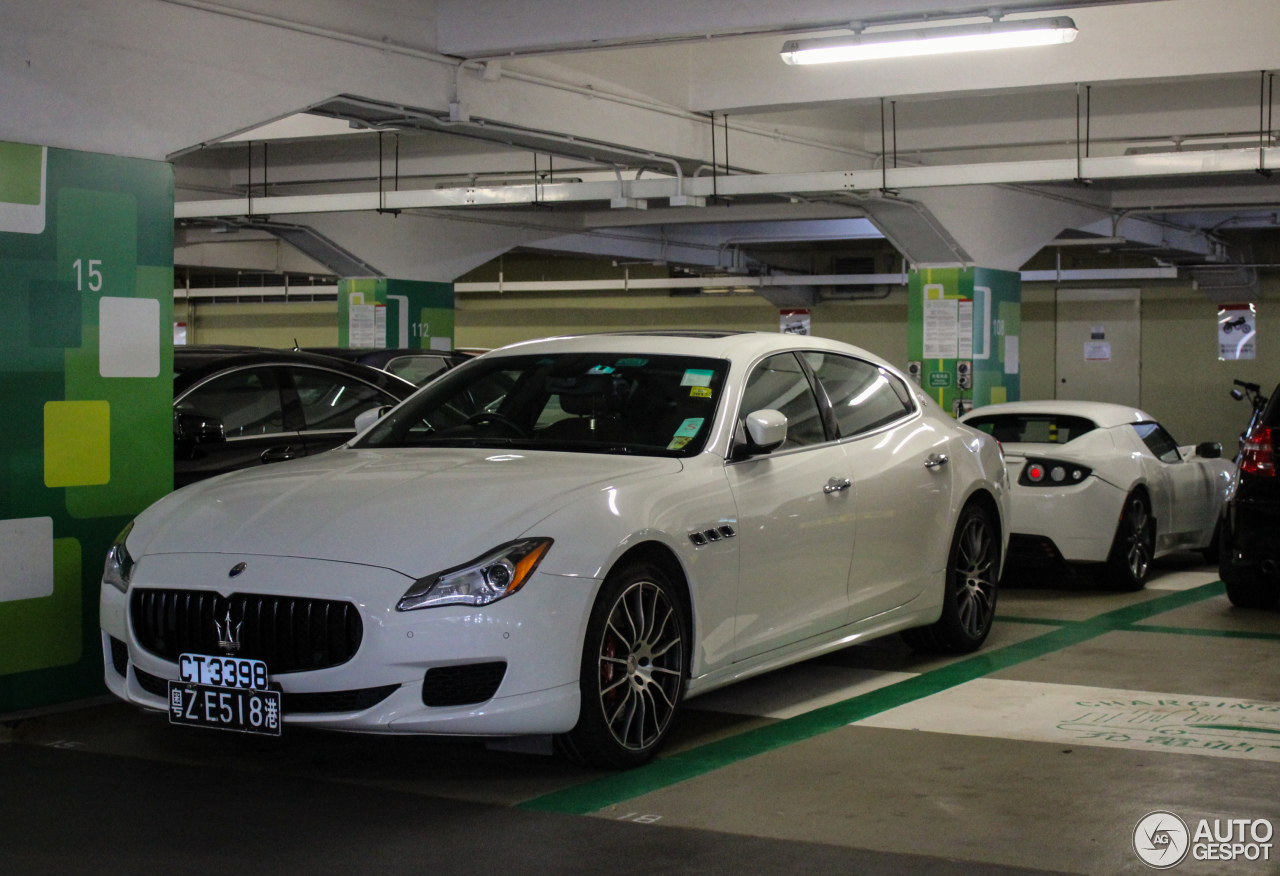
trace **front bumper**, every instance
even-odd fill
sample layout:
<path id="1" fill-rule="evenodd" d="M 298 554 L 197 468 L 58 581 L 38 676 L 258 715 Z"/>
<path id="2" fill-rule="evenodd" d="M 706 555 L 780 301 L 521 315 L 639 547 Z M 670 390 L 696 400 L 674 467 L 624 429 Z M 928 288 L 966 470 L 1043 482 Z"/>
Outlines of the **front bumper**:
<path id="1" fill-rule="evenodd" d="M 1089 476 L 1081 484 L 1058 486 L 1024 486 L 1014 482 L 1010 489 L 1012 516 L 1011 532 L 1016 536 L 1027 536 L 1050 540 L 1067 562 L 1103 562 L 1108 558 L 1126 495 L 1124 491 L 1095 476 Z"/>
<path id="2" fill-rule="evenodd" d="M 350 661 L 324 669 L 273 674 L 285 696 L 285 723 L 361 732 L 502 736 L 567 732 L 576 724 L 580 703 L 578 683 L 585 626 L 600 581 L 535 573 L 520 592 L 485 607 L 449 606 L 397 613 L 393 606 L 412 580 L 388 569 L 318 560 L 217 554 L 151 555 L 138 561 L 130 591 L 145 587 L 232 591 L 346 600 L 357 606 L 364 627 L 360 646 Z M 100 607 L 106 685 L 117 696 L 143 707 L 165 710 L 169 703 L 159 692 L 158 680 L 178 679 L 177 664 L 142 648 L 129 615 L 129 596 L 106 584 L 101 588 Z M 430 668 L 504 662 L 507 667 L 495 694 L 487 701 L 453 706 L 426 706 L 423 697 L 424 676 Z M 352 704 L 351 696 L 324 697 L 328 694 L 354 694 L 394 686 L 394 690 L 371 706 L 347 711 L 315 712 L 316 703 Z M 227 580 L 227 568 L 244 560 L 250 569 L 233 583 Z M 112 652 L 113 637 L 128 650 L 123 674 L 117 671 L 121 647 Z M 297 702 L 308 702 L 307 710 L 290 713 L 290 697 Z"/>

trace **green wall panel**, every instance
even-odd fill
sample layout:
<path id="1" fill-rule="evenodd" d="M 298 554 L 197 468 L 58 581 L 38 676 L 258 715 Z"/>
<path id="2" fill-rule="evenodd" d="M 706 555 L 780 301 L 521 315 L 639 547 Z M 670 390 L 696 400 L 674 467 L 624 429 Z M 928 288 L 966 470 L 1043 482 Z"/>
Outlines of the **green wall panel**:
<path id="1" fill-rule="evenodd" d="M 449 283 L 373 278 L 341 279 L 338 291 L 338 313 L 339 345 L 346 348 L 363 347 L 451 350 L 454 346 L 455 306 L 453 285 Z"/>
<path id="2" fill-rule="evenodd" d="M 0 384 L 7 419 L 0 442 L 0 715 L 104 692 L 97 606 L 103 557 L 111 540 L 135 514 L 172 489 L 172 255 L 173 175 L 169 164 L 0 142 Z"/>

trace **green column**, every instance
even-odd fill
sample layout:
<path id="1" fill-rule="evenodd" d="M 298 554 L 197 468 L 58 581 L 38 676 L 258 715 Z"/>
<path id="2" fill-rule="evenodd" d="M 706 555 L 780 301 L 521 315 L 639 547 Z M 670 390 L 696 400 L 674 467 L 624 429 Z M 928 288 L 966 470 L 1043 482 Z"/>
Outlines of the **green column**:
<path id="1" fill-rule="evenodd" d="M 1020 274 L 981 268 L 914 268 L 909 275 L 908 323 L 908 372 L 944 410 L 957 417 L 974 406 L 1017 400 L 1020 393 L 1018 332 L 1020 328 Z"/>
<path id="2" fill-rule="evenodd" d="M 451 350 L 454 344 L 454 292 L 452 283 L 401 280 L 382 278 L 344 279 L 339 282 L 339 345 L 348 348 L 370 347 Z"/>
<path id="3" fill-rule="evenodd" d="M 170 164 L 0 142 L 0 395 L 5 401 L 6 425 L 0 432 L 0 702 L 0 714 L 101 693 L 103 663 L 96 609 L 102 566 L 108 544 L 134 515 L 172 489 L 172 279 L 173 178 Z"/>

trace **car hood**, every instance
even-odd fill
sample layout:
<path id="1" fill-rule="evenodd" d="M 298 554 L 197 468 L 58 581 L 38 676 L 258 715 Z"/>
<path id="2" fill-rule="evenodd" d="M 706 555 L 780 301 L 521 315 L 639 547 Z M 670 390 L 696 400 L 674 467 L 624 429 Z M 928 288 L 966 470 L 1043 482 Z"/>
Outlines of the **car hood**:
<path id="1" fill-rule="evenodd" d="M 563 452 L 417 448 L 378 450 L 335 450 L 317 457 L 236 472 L 187 487 L 156 503 L 139 517 L 127 545 L 136 559 L 149 554 L 210 553 L 304 557 L 384 567 L 417 577 L 465 562 L 498 544 L 515 539 L 578 496 L 631 480 L 677 473 L 683 468 L 678 459 Z"/>

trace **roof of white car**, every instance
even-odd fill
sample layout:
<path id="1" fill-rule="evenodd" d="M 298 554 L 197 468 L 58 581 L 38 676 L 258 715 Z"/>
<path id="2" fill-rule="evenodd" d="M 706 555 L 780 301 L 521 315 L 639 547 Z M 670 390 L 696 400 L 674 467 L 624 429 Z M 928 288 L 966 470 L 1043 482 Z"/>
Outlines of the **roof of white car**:
<path id="1" fill-rule="evenodd" d="M 493 351 L 487 356 L 566 352 L 645 353 L 735 359 L 750 359 L 775 351 L 804 349 L 854 355 L 884 365 L 890 364 L 880 357 L 858 347 L 819 337 L 767 332 L 741 332 L 689 330 L 594 334 L 554 337 L 512 344 Z"/>
<path id="2" fill-rule="evenodd" d="M 1152 422 L 1155 418 L 1138 408 L 1124 405 L 1096 402 L 1061 400 L 1044 400 L 1012 402 L 979 407 L 963 417 L 962 422 L 979 417 L 1003 414 L 1041 414 L 1075 416 L 1090 419 L 1100 427 L 1107 428 L 1139 422 Z"/>

